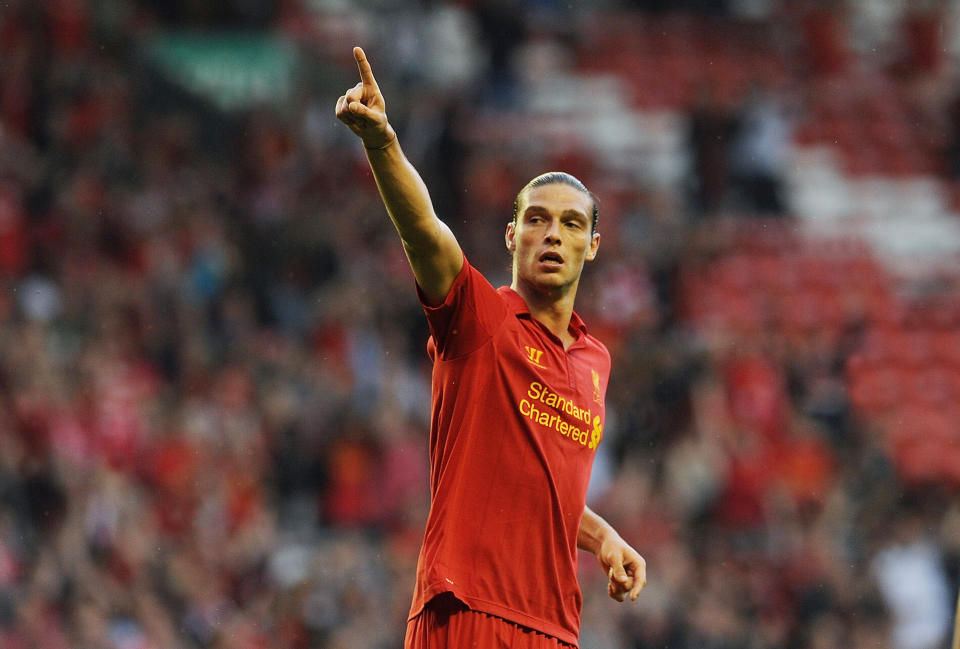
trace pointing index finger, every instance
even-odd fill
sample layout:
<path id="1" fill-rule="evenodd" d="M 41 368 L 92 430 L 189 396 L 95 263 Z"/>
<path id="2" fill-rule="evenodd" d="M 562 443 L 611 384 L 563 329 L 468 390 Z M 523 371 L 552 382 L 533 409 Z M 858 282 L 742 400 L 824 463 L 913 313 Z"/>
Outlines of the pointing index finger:
<path id="1" fill-rule="evenodd" d="M 378 90 L 378 86 L 369 63 L 362 48 L 358 47 L 354 47 L 353 52 L 359 70 L 360 76 L 364 86 L 369 86 Z"/>

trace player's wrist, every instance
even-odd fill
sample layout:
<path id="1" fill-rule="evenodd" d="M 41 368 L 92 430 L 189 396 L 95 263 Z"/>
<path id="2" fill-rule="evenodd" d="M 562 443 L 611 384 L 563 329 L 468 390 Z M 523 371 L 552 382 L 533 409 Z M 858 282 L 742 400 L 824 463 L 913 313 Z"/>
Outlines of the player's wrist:
<path id="1" fill-rule="evenodd" d="M 377 137 L 372 137 L 368 139 L 363 139 L 363 146 L 368 151 L 377 151 L 384 150 L 394 145 L 397 141 L 397 136 L 394 130 L 388 126 L 384 133 Z"/>
<path id="2" fill-rule="evenodd" d="M 585 507 L 580 523 L 578 531 L 578 547 L 600 558 L 602 548 L 604 544 L 608 539 L 611 532 L 616 534 L 616 531 L 601 517 L 594 512 L 589 507 Z"/>
<path id="3" fill-rule="evenodd" d="M 597 554 L 602 554 L 606 546 L 611 546 L 615 547 L 623 541 L 618 532 L 613 527 L 606 523 L 597 530 Z"/>

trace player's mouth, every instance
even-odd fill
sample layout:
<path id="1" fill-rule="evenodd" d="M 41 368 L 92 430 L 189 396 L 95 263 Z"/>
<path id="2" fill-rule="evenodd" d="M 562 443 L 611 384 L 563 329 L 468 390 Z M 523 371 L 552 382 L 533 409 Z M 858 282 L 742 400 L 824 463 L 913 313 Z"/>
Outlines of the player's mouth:
<path id="1" fill-rule="evenodd" d="M 542 265 L 549 268 L 558 268 L 562 266 L 564 262 L 563 257 L 558 253 L 553 251 L 549 251 L 542 254 L 538 257 L 538 262 Z"/>

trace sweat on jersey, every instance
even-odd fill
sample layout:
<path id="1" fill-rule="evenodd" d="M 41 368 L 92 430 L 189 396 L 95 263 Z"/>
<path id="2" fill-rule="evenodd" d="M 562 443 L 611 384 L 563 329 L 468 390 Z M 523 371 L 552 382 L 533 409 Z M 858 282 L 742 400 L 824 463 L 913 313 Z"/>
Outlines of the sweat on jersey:
<path id="1" fill-rule="evenodd" d="M 433 362 L 431 431 L 429 440 L 431 505 L 418 564 L 411 619 L 437 594 L 449 591 L 473 609 L 501 617 L 577 645 L 582 598 L 577 576 L 577 536 L 595 451 L 603 435 L 604 399 L 610 371 L 610 356 L 605 346 L 588 334 L 582 321 L 574 312 L 569 329 L 576 339 L 568 350 L 544 325 L 533 319 L 522 297 L 507 286 L 496 290 L 466 260 L 443 303 L 432 307 L 421 298 L 431 332 L 427 350 Z"/>

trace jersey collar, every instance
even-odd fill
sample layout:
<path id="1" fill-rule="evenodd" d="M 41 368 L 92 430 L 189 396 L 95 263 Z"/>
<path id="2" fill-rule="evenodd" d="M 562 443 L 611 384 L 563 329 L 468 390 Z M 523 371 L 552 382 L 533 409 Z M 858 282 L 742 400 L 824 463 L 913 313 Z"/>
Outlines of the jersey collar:
<path id="1" fill-rule="evenodd" d="M 533 319 L 525 300 L 514 290 L 508 286 L 503 286 L 498 289 L 498 293 L 501 295 L 509 309 L 518 317 L 534 320 L 539 323 L 546 333 L 555 338 L 554 334 L 547 329 L 546 326 Z M 571 316 L 570 322 L 568 326 L 568 331 L 574 336 L 575 340 L 574 345 L 582 343 L 587 333 L 587 328 L 585 324 L 578 314 L 574 311 Z"/>

